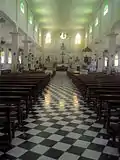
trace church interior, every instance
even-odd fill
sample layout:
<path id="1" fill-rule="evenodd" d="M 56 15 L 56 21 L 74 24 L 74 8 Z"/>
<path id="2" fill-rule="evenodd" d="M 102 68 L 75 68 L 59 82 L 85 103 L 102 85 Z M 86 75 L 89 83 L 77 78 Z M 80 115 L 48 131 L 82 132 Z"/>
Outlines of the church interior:
<path id="1" fill-rule="evenodd" d="M 120 160 L 120 43 L 120 0 L 4 0 L 0 0 L 0 160 Z"/>

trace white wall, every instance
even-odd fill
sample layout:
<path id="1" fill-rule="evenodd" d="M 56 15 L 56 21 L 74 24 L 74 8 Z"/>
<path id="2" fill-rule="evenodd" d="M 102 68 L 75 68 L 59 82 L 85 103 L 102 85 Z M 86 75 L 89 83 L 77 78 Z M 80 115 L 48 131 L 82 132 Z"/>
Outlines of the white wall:
<path id="1" fill-rule="evenodd" d="M 115 24 L 116 22 L 120 20 L 120 13 L 119 15 L 120 9 L 120 0 L 108 0 L 108 9 L 109 9 L 107 14 L 104 17 L 104 9 L 105 5 L 104 1 L 103 3 L 97 12 L 93 14 L 92 20 L 89 23 L 87 28 L 86 26 L 86 30 L 88 34 L 89 44 L 93 42 L 95 42 L 95 40 L 103 40 L 107 45 L 106 40 L 107 42 L 106 38 L 107 40 L 106 35 L 110 33 L 112 28 Z M 99 22 L 98 26 L 95 26 L 95 20 L 97 16 L 99 20 Z M 93 29 L 92 28 L 93 32 L 90 34 L 89 33 L 89 26 L 92 25 Z M 93 40 L 91 42 L 91 36 L 89 35 L 92 35 L 93 36 Z"/>
<path id="2" fill-rule="evenodd" d="M 88 39 L 87 37 L 86 42 L 88 42 L 88 46 L 92 46 L 93 51 L 94 50 L 96 49 L 96 45 L 95 43 L 96 41 L 99 42 L 99 48 L 97 45 L 97 53 L 99 58 L 102 58 L 101 52 L 102 54 L 105 49 L 109 50 L 110 48 L 109 44 L 110 40 L 110 36 L 107 35 L 113 32 L 118 33 L 118 35 L 116 37 L 116 45 L 119 46 L 120 46 L 120 14 L 120 0 L 108 0 L 108 12 L 104 17 L 104 8 L 106 4 L 104 0 L 101 6 L 98 10 L 98 11 L 94 13 L 91 19 L 87 25 L 86 26 L 86 31 L 88 34 Z M 95 20 L 97 16 L 99 19 L 99 23 L 97 27 L 95 25 Z M 89 30 L 89 26 L 92 25 L 93 27 L 93 31 L 90 35 Z M 112 53 L 115 54 L 117 53 Z M 120 63 L 119 66 L 120 68 Z"/>
<path id="3" fill-rule="evenodd" d="M 12 19 L 15 23 L 16 21 L 16 17 L 17 19 L 16 14 L 16 7 L 17 3 L 16 2 L 18 1 L 14 0 L 0 0 L 0 11 L 3 11 L 7 16 L 11 18 L 11 21 Z"/>
<path id="4" fill-rule="evenodd" d="M 31 25 L 29 22 L 29 20 L 28 22 L 28 33 L 29 37 L 33 38 L 34 33 L 33 35 L 34 24 L 34 20 Z M 28 10 L 28 19 L 29 19 L 30 16 L 32 16 L 32 21 L 34 19 L 33 14 L 29 8 Z"/>
<path id="5" fill-rule="evenodd" d="M 34 29 L 33 30 L 35 42 L 38 43 L 39 30 L 37 23 L 35 21 Z M 36 29 L 37 27 L 37 31 Z"/>
<path id="6" fill-rule="evenodd" d="M 30 9 L 29 8 L 28 3 L 27 5 L 26 0 L 23 0 L 24 4 L 24 13 L 21 12 L 20 7 L 20 0 L 0 0 L 0 12 L 4 12 L 3 13 L 5 17 L 10 17 L 8 18 L 12 21 L 10 22 L 14 22 L 14 23 L 17 27 L 18 28 L 19 28 L 33 40 L 35 40 L 36 43 L 38 43 L 38 31 L 36 34 L 34 31 L 34 27 L 35 25 L 39 26 L 37 21 L 34 21 L 34 16 Z M 29 24 L 28 19 L 31 14 L 33 17 L 33 24 Z M 38 29 L 39 31 L 39 28 Z"/>
<path id="7" fill-rule="evenodd" d="M 65 60 L 66 64 L 68 62 L 68 58 L 72 56 L 72 57 L 76 57 L 76 56 L 80 57 L 81 56 L 80 51 L 81 51 L 80 46 L 81 45 L 75 45 L 75 38 L 76 32 L 74 33 L 75 32 L 71 33 L 73 32 L 70 33 L 72 34 L 68 33 L 68 36 L 71 36 L 67 39 L 63 40 L 60 39 L 60 32 L 51 32 L 51 36 L 52 40 L 50 44 L 45 44 L 45 36 L 47 32 L 45 32 L 44 35 L 44 57 L 46 58 L 47 56 L 51 56 L 53 60 L 56 57 L 60 63 L 61 61 L 61 52 L 62 54 L 61 46 L 63 42 L 65 47 L 64 54 L 65 52 L 65 54 L 64 58 L 65 56 Z M 80 32 L 78 32 L 82 34 L 81 35 L 84 33 Z"/>
<path id="8" fill-rule="evenodd" d="M 28 26 L 27 28 L 28 24 L 28 15 L 27 4 L 25 0 L 23 0 L 24 4 L 24 8 L 25 12 L 23 13 L 21 12 L 20 7 L 20 1 L 19 1 L 18 5 L 18 9 L 17 12 L 18 10 L 17 15 L 17 22 L 19 27 L 26 33 L 28 30 Z"/>

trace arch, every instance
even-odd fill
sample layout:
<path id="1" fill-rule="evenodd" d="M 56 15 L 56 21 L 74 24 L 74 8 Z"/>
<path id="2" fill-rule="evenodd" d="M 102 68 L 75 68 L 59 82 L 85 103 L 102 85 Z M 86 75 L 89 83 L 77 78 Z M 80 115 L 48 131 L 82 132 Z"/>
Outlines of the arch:
<path id="1" fill-rule="evenodd" d="M 1 64 L 4 64 L 5 62 L 5 53 L 3 49 L 0 54 L 1 54 L 0 58 L 1 56 Z"/>
<path id="2" fill-rule="evenodd" d="M 118 34 L 116 37 L 116 45 L 119 45 L 120 39 L 120 33 L 119 35 L 120 31 L 120 20 L 118 21 L 116 21 L 113 25 L 111 29 L 111 32 L 114 33 Z"/>
<path id="3" fill-rule="evenodd" d="M 77 33 L 75 39 L 75 44 L 81 44 L 81 37 L 80 33 Z"/>
<path id="4" fill-rule="evenodd" d="M 48 32 L 46 35 L 45 42 L 47 44 L 51 43 L 51 33 Z"/>
<path id="5" fill-rule="evenodd" d="M 111 28 L 111 32 L 117 32 L 118 28 L 120 28 L 120 20 L 118 21 L 116 21 Z"/>
<path id="6" fill-rule="evenodd" d="M 114 59 L 114 66 L 117 67 L 118 67 L 119 63 L 119 59 L 118 54 L 115 54 Z"/>
<path id="7" fill-rule="evenodd" d="M 11 64 L 12 62 L 12 54 L 11 49 L 8 53 L 8 64 Z"/>
<path id="8" fill-rule="evenodd" d="M 108 67 L 108 62 L 109 60 L 107 56 L 105 56 L 104 59 L 104 67 Z"/>

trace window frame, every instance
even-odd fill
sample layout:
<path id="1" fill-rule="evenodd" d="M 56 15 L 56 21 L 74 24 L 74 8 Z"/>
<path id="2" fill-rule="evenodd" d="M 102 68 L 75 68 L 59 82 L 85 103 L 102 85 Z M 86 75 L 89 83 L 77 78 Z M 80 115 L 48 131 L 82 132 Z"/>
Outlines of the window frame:
<path id="1" fill-rule="evenodd" d="M 25 5 L 23 0 L 20 0 L 20 10 L 24 15 L 25 11 Z"/>
<path id="2" fill-rule="evenodd" d="M 90 26 L 89 31 L 89 33 L 92 33 L 92 26 Z"/>
<path id="3" fill-rule="evenodd" d="M 12 52 L 9 51 L 8 54 L 8 64 L 12 64 Z"/>
<path id="4" fill-rule="evenodd" d="M 79 45 L 80 43 L 81 45 L 81 37 L 80 33 L 77 33 L 75 37 L 75 44 Z"/>
<path id="5" fill-rule="evenodd" d="M 109 10 L 109 8 L 108 4 L 105 4 L 104 9 L 103 15 L 106 16 Z"/>
<path id="6" fill-rule="evenodd" d="M 51 33 L 49 31 L 47 34 L 46 32 L 45 40 L 45 44 L 50 44 L 51 42 Z"/>
<path id="7" fill-rule="evenodd" d="M 29 20 L 28 18 L 29 24 L 31 24 L 32 26 L 33 22 L 33 16 L 29 16 Z"/>
<path id="8" fill-rule="evenodd" d="M 108 67 L 108 57 L 105 57 L 104 60 L 104 67 Z"/>
<path id="9" fill-rule="evenodd" d="M 95 21 L 95 27 L 98 26 L 99 22 L 98 16 Z"/>
<path id="10" fill-rule="evenodd" d="M 114 57 L 114 66 L 117 67 L 119 66 L 119 58 L 117 53 Z M 116 56 L 117 56 L 117 57 L 116 58 Z"/>

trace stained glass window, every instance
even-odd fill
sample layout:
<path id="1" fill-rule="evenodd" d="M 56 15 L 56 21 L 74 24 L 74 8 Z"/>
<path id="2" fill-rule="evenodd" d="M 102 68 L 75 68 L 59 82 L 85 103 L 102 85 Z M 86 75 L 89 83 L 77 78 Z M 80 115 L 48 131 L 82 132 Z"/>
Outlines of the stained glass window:
<path id="1" fill-rule="evenodd" d="M 104 8 L 104 17 L 108 12 L 108 5 L 106 4 Z"/>
<path id="2" fill-rule="evenodd" d="M 20 0 L 20 9 L 23 14 L 24 14 L 25 11 L 24 2 L 23 0 Z"/>

